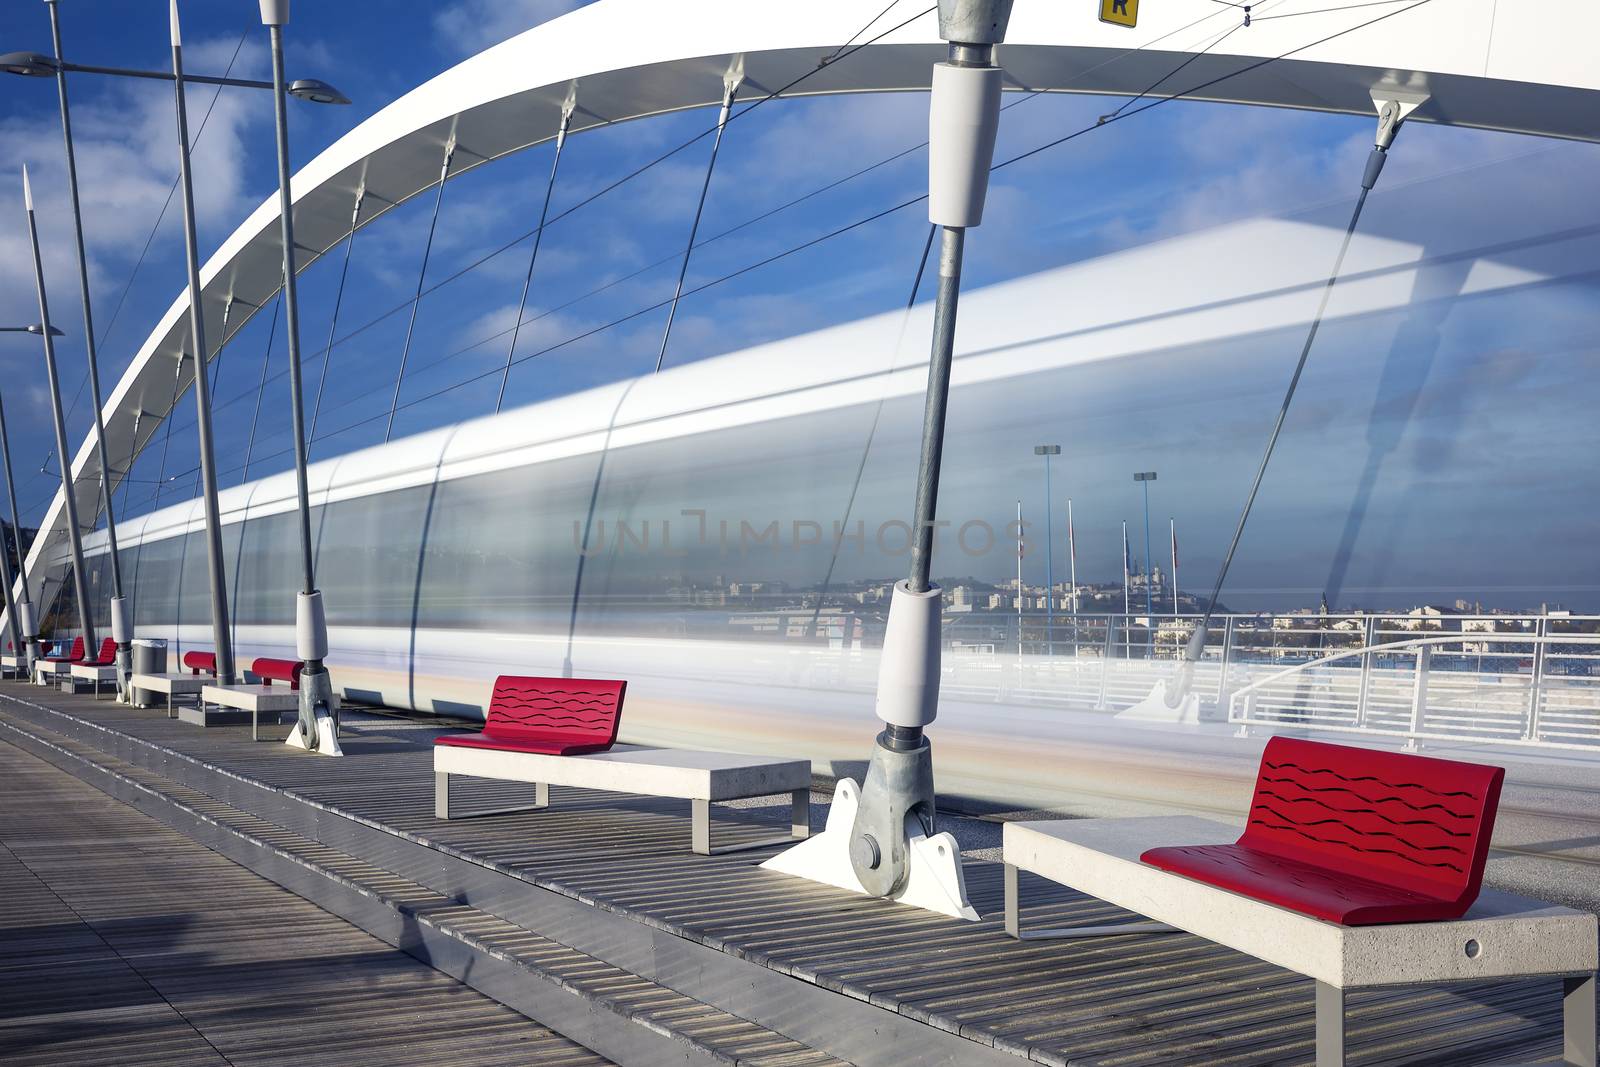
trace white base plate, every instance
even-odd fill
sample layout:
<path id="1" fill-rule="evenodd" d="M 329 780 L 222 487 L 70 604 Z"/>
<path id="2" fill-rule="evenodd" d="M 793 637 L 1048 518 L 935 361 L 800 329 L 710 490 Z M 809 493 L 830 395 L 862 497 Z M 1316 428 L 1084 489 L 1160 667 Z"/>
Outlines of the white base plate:
<path id="1" fill-rule="evenodd" d="M 918 819 L 912 815 L 905 820 L 908 839 L 909 874 L 904 889 L 892 899 L 901 903 L 972 922 L 981 918 L 968 901 L 959 848 L 953 836 L 947 832 L 926 836 Z M 801 877 L 866 895 L 865 891 L 854 871 L 849 855 L 849 841 L 859 802 L 859 786 L 851 779 L 839 780 L 823 832 L 760 864 L 763 868 Z"/>
<path id="2" fill-rule="evenodd" d="M 1198 725 L 1200 721 L 1198 694 L 1191 691 L 1183 697 L 1176 707 L 1168 705 L 1166 695 L 1168 682 L 1163 680 L 1157 682 L 1148 696 L 1141 701 L 1115 714 L 1114 718 L 1121 721 L 1149 722 L 1188 725 Z"/>
<path id="3" fill-rule="evenodd" d="M 335 757 L 344 755 L 338 740 L 331 715 L 319 714 L 316 719 L 318 732 L 318 748 L 309 750 L 302 735 L 302 728 L 298 721 L 284 743 L 290 747 L 305 751 L 311 751 L 315 754 Z"/>

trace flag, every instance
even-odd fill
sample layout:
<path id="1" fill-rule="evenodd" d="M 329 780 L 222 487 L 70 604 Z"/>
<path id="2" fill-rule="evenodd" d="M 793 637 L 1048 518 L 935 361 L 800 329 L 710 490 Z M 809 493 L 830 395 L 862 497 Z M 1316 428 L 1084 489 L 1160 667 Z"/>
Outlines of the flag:
<path id="1" fill-rule="evenodd" d="M 1125 520 L 1122 525 L 1122 534 L 1124 554 L 1124 586 L 1129 585 L 1133 572 L 1133 567 L 1130 548 L 1127 533 L 1127 524 Z"/>
<path id="2" fill-rule="evenodd" d="M 1171 528 L 1171 554 L 1174 571 L 1177 568 L 1179 559 L 1178 552 L 1178 545 L 1175 532 L 1175 521 Z"/>

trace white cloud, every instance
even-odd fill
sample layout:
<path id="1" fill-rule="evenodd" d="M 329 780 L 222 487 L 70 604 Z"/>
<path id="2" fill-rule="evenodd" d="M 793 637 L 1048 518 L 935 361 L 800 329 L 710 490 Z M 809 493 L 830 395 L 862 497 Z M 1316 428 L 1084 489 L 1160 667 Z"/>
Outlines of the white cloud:
<path id="1" fill-rule="evenodd" d="M 434 18 L 434 28 L 444 45 L 463 56 L 474 54 L 540 24 L 584 5 L 587 0 L 461 0 L 444 8 Z"/>

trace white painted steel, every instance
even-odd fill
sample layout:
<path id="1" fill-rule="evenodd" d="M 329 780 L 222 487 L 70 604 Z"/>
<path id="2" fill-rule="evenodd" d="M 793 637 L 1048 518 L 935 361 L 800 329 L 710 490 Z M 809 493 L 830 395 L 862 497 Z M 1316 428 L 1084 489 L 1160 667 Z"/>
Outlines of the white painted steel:
<path id="1" fill-rule="evenodd" d="M 977 227 L 981 222 L 997 131 L 1004 72 L 996 67 L 978 68 L 942 63 L 934 67 L 929 110 L 929 180 L 928 217 L 931 223 L 947 227 Z"/>
<path id="2" fill-rule="evenodd" d="M 647 0 L 601 0 L 510 39 L 437 76 L 379 111 L 307 164 L 292 181 L 300 269 L 306 269 L 348 233 L 350 204 L 361 186 L 368 192 L 362 226 L 434 184 L 443 143 L 454 136 L 468 158 L 451 176 L 554 137 L 571 87 L 582 84 L 571 133 L 641 117 L 720 103 L 724 72 L 740 56 L 750 85 L 775 88 L 815 71 L 788 95 L 924 90 L 945 50 L 931 13 L 818 70 L 818 61 L 861 30 L 862 9 L 850 0 L 820 0 L 802 5 L 703 0 L 689 17 L 680 7 Z M 1172 93 L 1233 73 L 1195 98 L 1368 115 L 1375 86 L 1396 85 L 1431 95 L 1411 120 L 1591 140 L 1600 137 L 1600 66 L 1593 62 L 1592 43 L 1600 34 L 1600 7 L 1583 0 L 1510 5 L 1483 0 L 1402 4 L 1378 25 L 1356 29 L 1377 16 L 1370 7 L 1342 9 L 1319 0 L 1286 0 L 1273 9 L 1285 18 L 1257 21 L 1190 65 L 1186 84 L 1157 87 Z M 1087 5 L 1025 3 L 1012 17 L 1003 62 L 1012 89 L 1138 95 L 1238 19 L 1233 7 L 1204 0 L 1175 0 L 1149 9 L 1136 32 L 1099 23 Z M 122 471 L 173 407 L 171 372 L 186 337 L 187 296 L 181 294 L 162 316 L 105 403 L 106 446 L 112 471 Z M 223 309 L 235 297 L 246 310 L 266 305 L 281 283 L 276 201 L 273 196 L 225 240 L 201 271 L 207 336 L 220 345 Z M 27 580 L 36 587 L 40 563 L 63 532 L 64 496 L 55 496 L 26 564 Z M 92 440 L 85 440 L 72 460 L 73 485 L 87 509 L 97 488 Z M 1293 56 L 1252 71 L 1253 64 L 1292 52 Z"/>

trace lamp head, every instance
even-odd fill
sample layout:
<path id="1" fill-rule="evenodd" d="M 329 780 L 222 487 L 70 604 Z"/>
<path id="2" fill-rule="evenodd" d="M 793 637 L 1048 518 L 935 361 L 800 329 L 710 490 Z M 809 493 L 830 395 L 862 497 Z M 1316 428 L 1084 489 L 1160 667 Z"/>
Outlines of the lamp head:
<path id="1" fill-rule="evenodd" d="M 35 335 L 42 335 L 47 329 L 40 324 L 35 323 L 29 325 L 25 328 L 28 333 Z M 62 330 L 52 325 L 48 327 L 49 335 L 53 337 L 60 337 L 65 336 Z"/>
<path id="2" fill-rule="evenodd" d="M 46 77 L 53 76 L 59 71 L 59 63 L 52 57 L 33 52 L 10 52 L 0 56 L 0 71 L 30 77 Z"/>
<path id="3" fill-rule="evenodd" d="M 337 89 L 322 81 L 315 79 L 299 79 L 290 84 L 287 91 L 289 95 L 305 101 L 322 104 L 347 105 L 352 101 Z"/>

